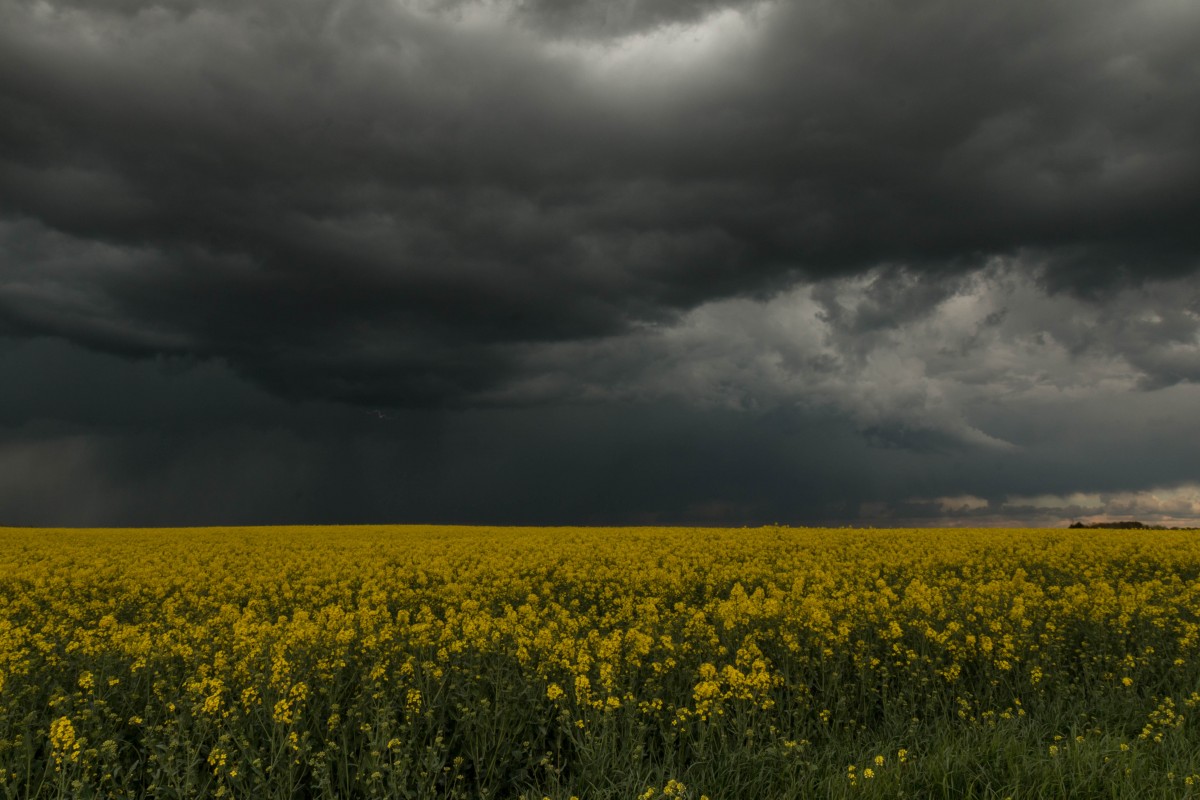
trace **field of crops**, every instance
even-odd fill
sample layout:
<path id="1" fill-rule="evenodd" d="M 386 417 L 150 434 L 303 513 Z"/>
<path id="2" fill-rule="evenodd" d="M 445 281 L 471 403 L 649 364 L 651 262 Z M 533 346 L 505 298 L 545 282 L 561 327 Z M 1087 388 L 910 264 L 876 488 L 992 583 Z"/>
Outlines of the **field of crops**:
<path id="1" fill-rule="evenodd" d="M 1064 530 L 566 529 L 359 527 L 60 531 L 0 528 L 0 795 L 10 797 L 603 798 L 976 797 L 1200 797 L 1200 606 L 1200 540 L 1194 532 Z"/>

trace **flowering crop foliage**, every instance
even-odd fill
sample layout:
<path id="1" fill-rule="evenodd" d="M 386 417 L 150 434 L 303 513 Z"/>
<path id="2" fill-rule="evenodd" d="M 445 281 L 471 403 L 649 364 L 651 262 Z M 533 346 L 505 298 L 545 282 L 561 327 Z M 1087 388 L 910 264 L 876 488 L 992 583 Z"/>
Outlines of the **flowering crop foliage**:
<path id="1" fill-rule="evenodd" d="M 1020 756 L 1031 771 L 993 773 L 990 785 L 1085 790 L 1152 770 L 1168 797 L 1200 790 L 1193 718 L 1200 696 L 1200 540 L 1185 532 L 953 530 L 889 531 L 790 529 L 353 527 L 106 530 L 0 529 L 0 791 L 11 797 L 596 797 L 903 796 L 993 796 L 954 768 L 927 786 L 937 751 L 953 739 L 1037 742 Z"/>

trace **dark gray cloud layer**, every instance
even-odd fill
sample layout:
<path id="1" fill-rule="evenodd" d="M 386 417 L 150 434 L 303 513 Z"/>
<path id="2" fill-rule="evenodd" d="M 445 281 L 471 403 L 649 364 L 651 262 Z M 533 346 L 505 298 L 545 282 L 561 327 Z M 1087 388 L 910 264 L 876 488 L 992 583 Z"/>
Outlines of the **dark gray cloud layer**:
<path id="1" fill-rule="evenodd" d="M 1142 493 L 1200 480 L 1200 466 L 1180 443 L 1200 376 L 1200 5 L 1174 0 L 1062 0 L 997 4 L 727 0 L 263 0 L 0 0 L 0 484 L 0 514 L 15 520 L 143 522 L 421 519 L 495 521 L 833 521 L 960 513 L 981 518 L 1093 509 L 1096 492 L 1137 509 Z M 70 510 L 49 500 L 65 491 L 80 499 Z"/>
<path id="2" fill-rule="evenodd" d="M 1013 448 L 965 447 L 945 438 L 940 447 L 879 447 L 838 410 L 789 407 L 758 413 L 722 406 L 699 407 L 678 397 L 629 405 L 564 405 L 448 412 L 427 409 L 385 412 L 326 403 L 290 403 L 260 392 L 219 364 L 130 362 L 47 340 L 0 346 L 0 372 L 29 377 L 27 387 L 0 402 L 0 511 L 6 524 L 166 524 L 448 522 L 570 524 L 716 523 L 900 524 L 931 521 L 957 509 L 938 498 L 970 496 L 985 506 L 950 517 L 964 521 L 1051 523 L 1102 512 L 1104 504 L 1071 499 L 1077 493 L 1124 493 L 1123 507 L 1138 507 L 1146 520 L 1146 498 L 1200 473 L 1200 417 L 1190 412 L 1200 400 L 1200 388 L 1191 383 L 1156 392 L 1089 394 L 1049 391 L 1021 402 L 984 404 L 977 421 L 1013 443 Z M 1192 507 L 1175 508 L 1175 516 L 1200 518 L 1200 486 L 1190 485 Z M 1032 507 L 1026 499 L 1041 495 L 1062 498 L 1059 507 Z"/>
<path id="3" fill-rule="evenodd" d="M 554 3 L 442 2 L 83 3 L 5 0 L 0 45 L 0 207 L 6 215 L 0 319 L 11 334 L 53 334 L 114 352 L 218 355 L 264 386 L 293 395 L 410 404 L 462 403 L 514 376 L 504 345 L 608 335 L 732 294 L 770 291 L 795 278 L 853 274 L 885 261 L 936 275 L 959 272 L 994 254 L 1038 253 L 1048 285 L 1086 291 L 1127 278 L 1187 274 L 1196 267 L 1200 183 L 1200 79 L 1194 69 L 1200 11 L 1185 2 L 1027 2 L 994 6 L 936 3 Z"/>

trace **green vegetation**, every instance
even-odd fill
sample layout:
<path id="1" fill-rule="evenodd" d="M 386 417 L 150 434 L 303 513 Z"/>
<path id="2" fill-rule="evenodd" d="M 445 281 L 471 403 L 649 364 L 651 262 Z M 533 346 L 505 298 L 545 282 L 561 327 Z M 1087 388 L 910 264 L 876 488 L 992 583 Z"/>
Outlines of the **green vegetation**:
<path id="1" fill-rule="evenodd" d="M 500 529 L 391 527 L 134 531 L 0 531 L 0 798 L 524 798 L 690 798 L 1183 798 L 1200 796 L 1200 542 L 1179 531 L 930 531 L 626 529 Z"/>

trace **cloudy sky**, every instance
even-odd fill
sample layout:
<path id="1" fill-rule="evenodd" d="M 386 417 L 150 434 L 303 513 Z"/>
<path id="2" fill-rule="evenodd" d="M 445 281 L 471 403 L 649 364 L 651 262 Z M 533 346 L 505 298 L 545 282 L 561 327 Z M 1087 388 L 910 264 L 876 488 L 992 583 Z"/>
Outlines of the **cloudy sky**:
<path id="1" fill-rule="evenodd" d="M 1175 525 L 1200 523 L 1200 29 L 1200 4 L 1190 0 L 164 0 L 0 0 L 0 525 L 125 525 L 406 522 L 597 524 L 1061 525 L 1073 520 L 1131 519 Z"/>

